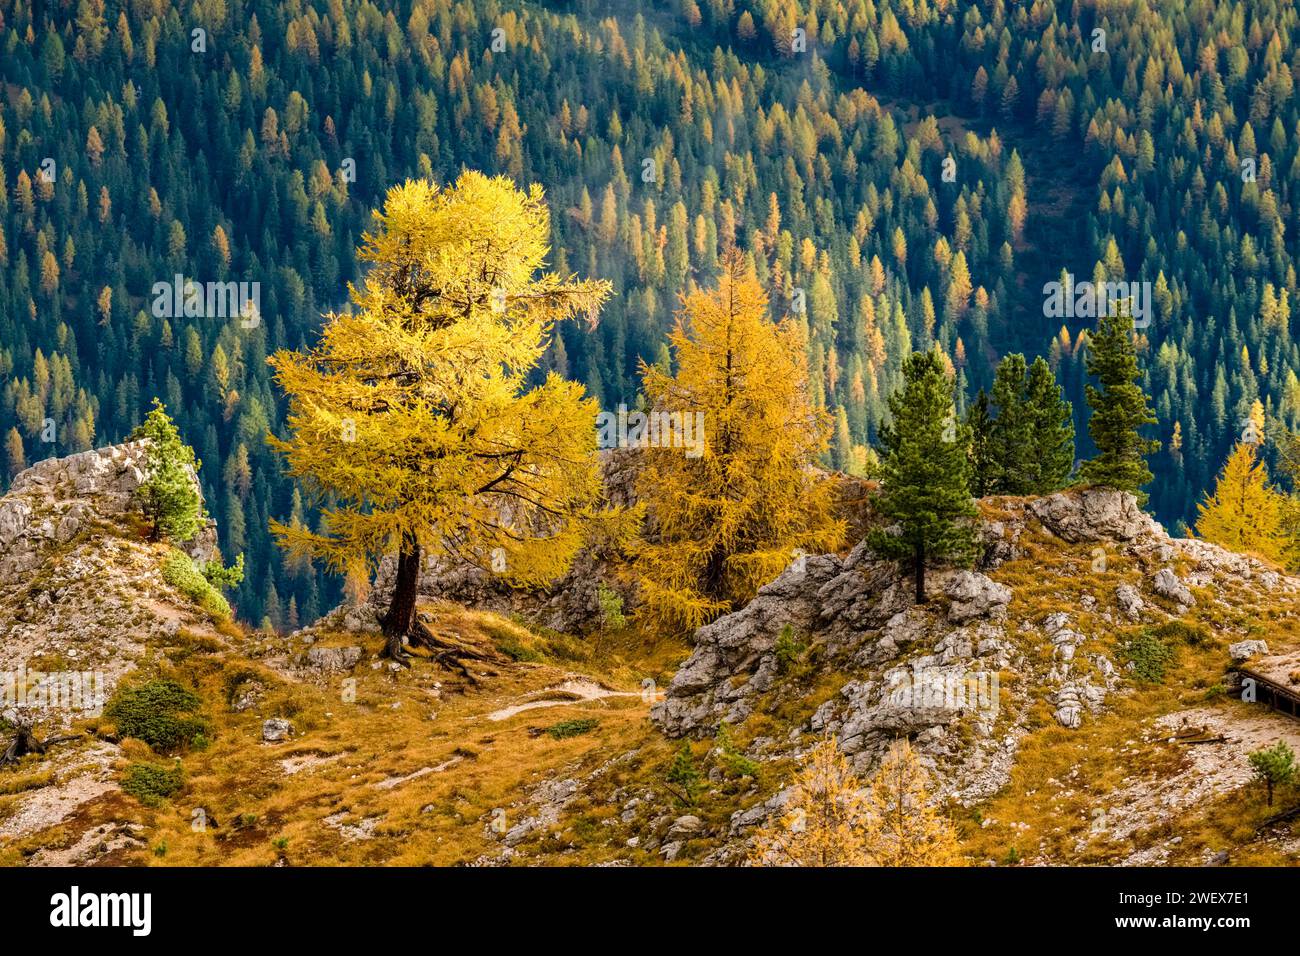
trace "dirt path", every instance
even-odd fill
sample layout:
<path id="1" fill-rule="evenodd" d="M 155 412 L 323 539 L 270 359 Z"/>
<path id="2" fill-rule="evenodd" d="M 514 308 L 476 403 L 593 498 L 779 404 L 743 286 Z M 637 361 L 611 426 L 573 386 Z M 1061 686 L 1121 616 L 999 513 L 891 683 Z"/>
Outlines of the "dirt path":
<path id="1" fill-rule="evenodd" d="M 601 700 L 612 697 L 633 697 L 642 696 L 641 692 L 612 690 L 587 677 L 578 676 L 563 683 L 525 694 L 519 702 L 483 715 L 485 719 L 494 722 L 502 721 L 528 710 Z"/>

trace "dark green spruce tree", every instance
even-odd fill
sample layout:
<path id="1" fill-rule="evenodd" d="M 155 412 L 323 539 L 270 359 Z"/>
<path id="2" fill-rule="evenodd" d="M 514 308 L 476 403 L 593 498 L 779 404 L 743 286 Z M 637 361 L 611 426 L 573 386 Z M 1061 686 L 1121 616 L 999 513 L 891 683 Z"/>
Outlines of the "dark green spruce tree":
<path id="1" fill-rule="evenodd" d="M 1140 384 L 1141 375 L 1137 360 L 1132 317 L 1117 309 L 1118 314 L 1100 317 L 1096 332 L 1089 337 L 1086 367 L 1089 375 L 1096 377 L 1101 387 L 1086 386 L 1086 399 L 1093 413 L 1087 427 L 1099 453 L 1080 467 L 1079 477 L 1082 482 L 1132 492 L 1144 506 L 1148 496 L 1141 490 L 1153 477 L 1145 459 L 1160 447 L 1160 442 L 1141 436 L 1140 428 L 1155 423 L 1157 419 Z"/>
<path id="2" fill-rule="evenodd" d="M 993 421 L 990 411 L 990 403 L 987 393 L 981 388 L 967 411 L 966 423 L 970 436 L 970 455 L 972 490 L 975 496 L 981 498 L 991 493 L 994 479 L 994 463 L 991 444 Z"/>
<path id="3" fill-rule="evenodd" d="M 1033 442 L 1033 417 L 1025 398 L 1025 382 L 1026 364 L 1023 354 L 1015 353 L 1005 356 L 997 365 L 990 400 L 997 410 L 990 432 L 989 448 L 992 467 L 990 493 L 1012 495 L 1028 494 L 1031 490 L 1035 468 Z"/>
<path id="4" fill-rule="evenodd" d="M 1025 398 L 1032 424 L 1032 443 L 1034 471 L 1031 493 L 1046 494 L 1057 490 L 1066 484 L 1073 469 L 1075 450 L 1073 415 L 1071 404 L 1063 398 L 1061 387 L 1047 362 L 1040 356 L 1030 365 L 1025 390 Z"/>
<path id="5" fill-rule="evenodd" d="M 969 561 L 976 544 L 972 521 L 978 514 L 970 491 L 971 465 L 969 460 L 970 436 L 967 426 L 956 419 L 953 384 L 938 351 L 914 352 L 903 364 L 904 384 L 889 397 L 890 422 L 880 427 L 881 464 L 878 471 L 881 487 L 875 506 L 891 529 L 872 532 L 869 543 L 881 555 L 912 563 L 917 603 L 925 603 L 925 569 L 927 560 Z"/>

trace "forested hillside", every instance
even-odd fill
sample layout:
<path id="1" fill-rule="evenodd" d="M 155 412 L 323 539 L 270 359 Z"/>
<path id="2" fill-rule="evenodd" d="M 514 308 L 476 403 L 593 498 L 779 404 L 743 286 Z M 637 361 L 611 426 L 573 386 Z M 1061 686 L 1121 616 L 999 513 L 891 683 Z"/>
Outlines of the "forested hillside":
<path id="1" fill-rule="evenodd" d="M 633 4 L 279 2 L 0 2 L 0 420 L 8 477 L 32 461 L 121 440 L 160 397 L 203 462 L 201 475 L 227 557 L 244 552 L 246 576 L 236 595 L 242 617 L 290 628 L 332 607 L 339 583 L 273 546 L 269 522 L 317 523 L 263 439 L 282 430 L 283 398 L 272 385 L 267 355 L 312 344 L 323 312 L 343 307 L 358 269 L 354 251 L 389 186 L 409 176 L 449 181 L 465 166 L 544 185 L 552 212 L 553 271 L 614 283 L 598 325 L 562 323 L 544 365 L 584 384 L 605 410 L 637 400 L 639 360 L 663 362 L 678 294 L 714 284 L 723 250 L 734 243 L 750 258 L 778 316 L 793 316 L 808 350 L 812 398 L 835 416 L 828 466 L 860 471 L 910 352 L 938 341 L 968 394 L 991 383 L 997 358 L 1011 349 L 1048 357 L 1075 406 L 1080 457 L 1086 457 L 1084 343 L 1093 318 L 1047 318 L 1041 288 L 1068 270 L 1080 280 L 1151 282 L 1155 311 L 1138 344 L 1164 448 L 1152 457 L 1151 507 L 1163 521 L 1189 520 L 1258 400 L 1268 430 L 1300 427 L 1300 354 L 1291 338 L 1300 122 L 1294 95 L 1296 11 L 1282 2 L 1104 3 L 683 3 L 640 15 Z M 166 308 L 154 289 L 175 278 L 260 284 L 256 314 L 218 317 Z"/>

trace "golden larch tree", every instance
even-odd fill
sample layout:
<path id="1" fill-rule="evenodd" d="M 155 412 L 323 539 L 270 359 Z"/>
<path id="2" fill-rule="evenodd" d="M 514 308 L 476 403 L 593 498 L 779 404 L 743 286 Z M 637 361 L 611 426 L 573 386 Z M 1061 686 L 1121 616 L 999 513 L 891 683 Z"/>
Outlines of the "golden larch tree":
<path id="1" fill-rule="evenodd" d="M 917 755 L 905 739 L 894 744 L 872 780 L 871 792 L 873 828 L 866 838 L 867 850 L 873 865 L 890 867 L 909 866 L 954 866 L 963 864 L 958 836 L 950 820 L 935 806 L 928 790 L 928 776 Z"/>
<path id="2" fill-rule="evenodd" d="M 352 309 L 328 316 L 318 344 L 306 352 L 279 351 L 268 360 L 289 399 L 288 439 L 267 439 L 286 459 L 289 472 L 325 505 L 321 530 L 273 522 L 272 530 L 291 553 L 321 557 L 332 569 L 353 576 L 395 552 L 397 563 L 392 599 L 382 622 L 389 656 L 404 661 L 403 640 L 447 651 L 414 615 L 422 559 L 446 555 L 500 571 L 517 584 L 551 581 L 568 567 L 600 489 L 593 405 L 581 386 L 553 375 L 529 391 L 525 381 L 547 346 L 554 322 L 582 313 L 594 319 L 610 285 L 543 273 L 550 219 L 540 186 L 521 191 L 509 180 L 466 171 L 448 188 L 417 179 L 391 189 L 358 253 L 371 266 L 360 288 L 351 288 Z"/>
<path id="3" fill-rule="evenodd" d="M 804 757 L 780 816 L 760 829 L 753 840 L 748 861 L 754 865 L 781 866 L 954 866 L 964 864 L 955 828 L 934 805 L 927 790 L 926 773 L 906 740 L 895 743 L 868 785 L 857 777 L 833 737 L 821 741 Z"/>
<path id="4" fill-rule="evenodd" d="M 873 816 L 875 808 L 869 792 L 857 776 L 833 737 L 821 741 L 804 757 L 780 815 L 770 821 L 755 834 L 749 855 L 751 865 L 818 867 L 871 865 L 867 839 L 878 828 Z"/>
<path id="5" fill-rule="evenodd" d="M 794 559 L 796 550 L 829 551 L 841 545 L 845 525 L 832 516 L 832 484 L 811 466 L 827 448 L 831 429 L 830 417 L 810 403 L 804 340 L 798 324 L 788 320 L 773 324 L 767 317 L 767 297 L 740 255 L 733 250 L 726 255 L 717 289 L 687 294 L 669 338 L 676 372 L 642 362 L 643 387 L 651 413 L 702 417 L 704 436 L 699 454 L 689 455 L 679 447 L 648 448 L 637 491 L 650 516 L 651 533 L 633 547 L 645 618 L 670 631 L 690 630 L 744 603 Z"/>
<path id="6" fill-rule="evenodd" d="M 1198 506 L 1198 516 L 1195 527 L 1196 536 L 1234 551 L 1254 554 L 1281 563 L 1286 560 L 1287 538 L 1285 528 L 1286 498 L 1270 485 L 1266 467 L 1257 457 L 1258 446 L 1254 442 L 1242 441 L 1235 446 L 1217 480 L 1214 488 Z"/>

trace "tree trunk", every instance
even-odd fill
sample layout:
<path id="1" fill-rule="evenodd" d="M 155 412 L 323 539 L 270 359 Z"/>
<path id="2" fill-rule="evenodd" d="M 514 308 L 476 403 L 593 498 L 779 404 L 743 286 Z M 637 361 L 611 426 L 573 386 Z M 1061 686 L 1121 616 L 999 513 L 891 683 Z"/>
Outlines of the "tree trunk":
<path id="1" fill-rule="evenodd" d="M 408 667 L 412 656 L 403 648 L 403 642 L 430 652 L 429 659 L 435 664 L 459 672 L 468 682 L 478 685 L 479 679 L 468 669 L 467 660 L 486 665 L 488 674 L 496 674 L 492 667 L 508 660 L 490 646 L 482 647 L 467 645 L 451 637 L 439 637 L 416 615 L 419 574 L 421 562 L 421 547 L 416 543 L 399 551 L 393 594 L 389 608 L 381 622 L 381 629 L 386 639 L 384 655 Z"/>
<path id="2" fill-rule="evenodd" d="M 719 544 L 710 553 L 706 562 L 703 577 L 703 593 L 709 598 L 719 600 L 725 597 L 724 581 L 725 577 L 726 553 Z"/>
<path id="3" fill-rule="evenodd" d="M 80 735 L 74 734 L 51 738 L 43 741 L 36 737 L 32 723 L 20 723 L 16 728 L 16 735 L 0 754 L 0 766 L 16 762 L 27 754 L 44 754 L 49 747 L 61 743 L 79 739 Z"/>
<path id="4" fill-rule="evenodd" d="M 915 547 L 914 558 L 915 599 L 917 604 L 925 604 L 927 600 L 925 589 L 925 550 L 923 544 L 918 543 Z"/>
<path id="5" fill-rule="evenodd" d="M 408 656 L 402 647 L 403 640 L 414 630 L 417 592 L 421 558 L 421 551 L 419 543 L 413 543 L 408 547 L 404 546 L 399 553 L 398 564 L 390 606 L 381 623 L 383 633 L 387 639 L 385 655 L 404 664 Z"/>

